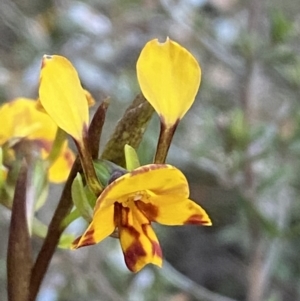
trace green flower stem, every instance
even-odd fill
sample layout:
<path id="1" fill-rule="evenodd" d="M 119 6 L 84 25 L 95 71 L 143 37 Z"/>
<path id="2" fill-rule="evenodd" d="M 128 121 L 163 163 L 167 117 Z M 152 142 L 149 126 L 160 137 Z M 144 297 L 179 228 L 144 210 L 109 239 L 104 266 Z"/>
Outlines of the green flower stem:
<path id="1" fill-rule="evenodd" d="M 163 164 L 165 163 L 169 148 L 176 129 L 179 122 L 179 119 L 175 124 L 169 127 L 167 127 L 161 120 L 161 125 L 160 134 L 157 146 L 156 155 L 155 153 L 154 163 L 157 164 Z"/>

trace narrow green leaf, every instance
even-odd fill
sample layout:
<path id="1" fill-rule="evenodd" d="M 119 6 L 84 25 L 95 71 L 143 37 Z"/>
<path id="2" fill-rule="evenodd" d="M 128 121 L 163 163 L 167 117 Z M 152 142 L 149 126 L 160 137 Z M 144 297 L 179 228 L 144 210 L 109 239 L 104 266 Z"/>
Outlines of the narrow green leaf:
<path id="1" fill-rule="evenodd" d="M 77 175 L 74 180 L 72 184 L 72 190 L 71 188 L 72 198 L 73 202 L 76 207 L 81 215 L 87 222 L 91 222 L 93 214 L 93 211 L 91 207 L 88 199 L 86 195 L 84 187 L 80 173 L 77 173 Z"/>
<path id="2" fill-rule="evenodd" d="M 124 148 L 125 157 L 126 163 L 126 169 L 129 171 L 131 171 L 141 166 L 140 165 L 140 164 L 138 156 L 134 148 L 127 144 L 126 144 Z"/>
<path id="3" fill-rule="evenodd" d="M 48 163 L 42 160 L 36 160 L 28 171 L 27 190 L 28 199 L 27 202 L 27 218 L 29 233 L 32 234 L 32 222 L 34 218 L 34 215 L 37 210 L 43 206 L 47 198 L 48 188 L 47 171 L 46 173 L 47 168 L 45 165 Z"/>

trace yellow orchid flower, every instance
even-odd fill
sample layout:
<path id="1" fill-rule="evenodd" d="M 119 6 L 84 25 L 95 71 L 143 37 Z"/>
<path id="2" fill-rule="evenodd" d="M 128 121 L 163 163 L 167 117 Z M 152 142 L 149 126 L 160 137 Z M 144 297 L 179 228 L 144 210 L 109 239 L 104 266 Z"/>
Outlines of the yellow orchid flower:
<path id="1" fill-rule="evenodd" d="M 83 139 L 84 134 L 87 129 L 89 121 L 88 106 L 86 93 L 82 87 L 76 70 L 69 60 L 61 56 L 55 55 L 44 55 L 42 63 L 42 68 L 40 78 L 40 86 L 39 91 L 40 101 L 45 110 L 58 126 L 80 143 Z"/>
<path id="2" fill-rule="evenodd" d="M 116 179 L 104 189 L 97 201 L 94 211 L 93 220 L 83 235 L 73 242 L 72 248 L 77 248 L 98 243 L 118 229 L 121 246 L 123 250 L 126 264 L 130 271 L 136 272 L 143 268 L 146 264 L 151 263 L 160 266 L 162 265 L 162 252 L 157 238 L 151 226 L 151 222 L 156 222 L 167 225 L 181 225 L 188 224 L 211 225 L 211 220 L 205 211 L 198 205 L 189 199 L 189 189 L 187 181 L 184 175 L 177 169 L 171 165 L 161 164 L 150 164 L 138 168 Z"/>
<path id="3" fill-rule="evenodd" d="M 161 43 L 156 39 L 149 41 L 142 50 L 137 62 L 137 76 L 141 90 L 145 97 L 155 109 L 164 124 L 169 127 L 177 123 L 182 118 L 192 105 L 200 85 L 201 75 L 201 70 L 197 61 L 191 53 L 177 43 L 168 38 L 165 42 Z"/>
<path id="4" fill-rule="evenodd" d="M 57 126 L 49 116 L 36 108 L 36 101 L 31 99 L 23 98 L 18 98 L 5 104 L 0 107 L 0 118 L 1 122 L 0 133 L 0 146 L 8 142 L 8 143 L 13 144 L 18 142 L 23 139 L 29 140 L 35 143 L 41 151 L 42 158 L 46 158 L 51 150 L 53 142 L 56 136 Z M 49 180 L 55 183 L 59 183 L 65 181 L 73 164 L 74 158 L 74 154 L 68 147 L 67 141 L 65 141 L 59 155 L 50 167 L 48 173 Z"/>

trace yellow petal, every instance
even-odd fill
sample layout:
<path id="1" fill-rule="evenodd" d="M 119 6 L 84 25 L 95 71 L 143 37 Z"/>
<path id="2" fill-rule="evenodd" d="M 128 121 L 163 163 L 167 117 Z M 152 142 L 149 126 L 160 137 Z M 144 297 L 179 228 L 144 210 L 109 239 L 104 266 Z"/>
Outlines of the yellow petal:
<path id="1" fill-rule="evenodd" d="M 75 155 L 74 154 L 68 147 L 67 141 L 65 141 L 64 146 L 63 146 L 60 154 L 58 157 L 50 167 L 48 173 L 48 177 L 50 182 L 55 183 L 60 183 L 66 181 L 75 159 Z"/>
<path id="2" fill-rule="evenodd" d="M 1 122 L 0 133 L 0 145 L 1 145 L 8 141 L 8 140 L 26 138 L 30 140 L 45 140 L 52 141 L 55 137 L 57 126 L 48 115 L 44 113 L 37 110 L 35 106 L 36 102 L 31 99 L 22 98 L 18 98 L 1 106 L 0 111 L 0 118 Z"/>
<path id="3" fill-rule="evenodd" d="M 90 107 L 94 106 L 95 102 L 96 102 L 94 98 L 91 93 L 87 90 L 84 89 L 84 94 L 85 94 L 88 105 Z M 39 98 L 38 100 L 37 98 L 36 103 L 36 108 L 40 111 L 46 113 L 46 112 L 42 105 Z"/>
<path id="4" fill-rule="evenodd" d="M 84 93 L 86 97 L 86 99 L 88 103 L 88 105 L 89 107 L 94 106 L 95 102 L 95 100 L 91 93 L 87 90 L 84 89 Z"/>
<path id="5" fill-rule="evenodd" d="M 157 238 L 149 222 L 142 213 L 138 210 L 133 202 L 131 207 L 122 207 L 122 212 L 121 221 L 118 225 L 119 229 L 120 239 L 121 246 L 124 254 L 126 264 L 129 270 L 133 272 L 137 272 L 147 264 L 151 263 L 162 267 L 162 252 Z"/>
<path id="6" fill-rule="evenodd" d="M 157 195 L 159 196 L 154 196 L 148 199 L 144 199 L 141 201 L 136 202 L 137 207 L 146 215 L 149 220 L 157 222 L 161 224 L 168 225 L 173 225 L 196 224 L 208 226 L 212 224 L 210 219 L 204 209 L 194 202 L 188 199 L 181 197 L 177 195 L 165 195 L 161 196 Z"/>
<path id="7" fill-rule="evenodd" d="M 99 210 L 95 211 L 92 221 L 88 228 L 82 236 L 74 241 L 71 248 L 75 249 L 86 246 L 91 245 L 98 243 L 104 239 L 111 234 L 112 234 L 115 228 L 114 219 L 114 206 L 111 206 L 104 209 Z"/>
<path id="8" fill-rule="evenodd" d="M 198 63 L 191 53 L 177 43 L 167 38 L 166 42 L 160 43 L 157 39 L 149 41 L 142 50 L 139 58 L 137 62 L 137 75 L 140 87 L 145 97 L 154 108 L 160 117 L 167 126 L 171 126 L 181 119 L 189 109 L 194 101 L 197 92 L 199 88 L 201 77 L 201 70 Z"/>
<path id="9" fill-rule="evenodd" d="M 109 185 L 107 186 L 98 199 L 96 204 L 96 208 L 99 206 L 103 207 L 110 206 L 115 202 L 126 202 L 129 197 L 136 194 L 153 192 L 154 194 L 161 195 L 166 195 L 168 194 L 181 196 L 187 198 L 189 195 L 189 190 L 187 180 L 181 171 L 170 165 L 164 164 L 151 164 L 142 166 L 129 173 L 128 173 L 117 179 Z"/>
<path id="10" fill-rule="evenodd" d="M 87 128 L 89 119 L 88 112 L 88 106 L 85 93 L 81 85 L 77 72 L 71 63 L 64 57 L 56 55 L 45 55 L 43 58 L 40 80 L 39 97 L 42 105 L 47 112 L 58 126 L 78 141 L 82 141 L 83 132 Z"/>

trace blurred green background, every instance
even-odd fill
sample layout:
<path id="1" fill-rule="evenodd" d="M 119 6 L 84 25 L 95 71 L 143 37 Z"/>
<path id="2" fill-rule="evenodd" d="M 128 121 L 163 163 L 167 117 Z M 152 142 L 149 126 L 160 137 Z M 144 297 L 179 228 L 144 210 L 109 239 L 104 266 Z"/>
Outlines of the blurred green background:
<path id="1" fill-rule="evenodd" d="M 202 84 L 194 105 L 180 124 L 168 157 L 168 162 L 182 169 L 190 183 L 191 197 L 207 210 L 213 221 L 213 227 L 156 227 L 165 258 L 163 269 L 148 266 L 136 275 L 126 271 L 118 241 L 110 237 L 96 246 L 75 251 L 57 250 L 37 300 L 42 301 L 110 300 L 147 301 L 228 301 L 236 300 L 259 301 L 300 301 L 300 204 L 299 200 L 300 152 L 300 88 L 300 2 L 296 0 L 145 0 L 141 1 L 119 0 L 72 1 L 68 0 L 45 1 L 33 0 L 0 0 L 0 101 L 5 102 L 20 96 L 36 98 L 42 54 L 60 54 L 69 58 L 77 68 L 83 84 L 99 102 L 107 96 L 111 97 L 102 143 L 106 141 L 124 110 L 139 91 L 135 70 L 135 64 L 140 51 L 148 39 L 159 38 L 162 42 L 168 36 L 190 50 L 202 66 Z M 6 248 L 10 212 L 2 206 L 0 212 L 0 300 L 6 300 Z M 143 163 L 151 162 L 154 153 L 159 127 L 158 117 L 154 117 L 147 131 L 139 151 Z M 49 222 L 59 195 L 60 187 L 54 186 L 46 208 L 38 215 L 44 222 Z M 79 234 L 87 225 L 79 222 L 69 228 L 69 232 Z M 34 247 L 37 251 L 41 244 L 40 239 L 34 239 Z"/>

